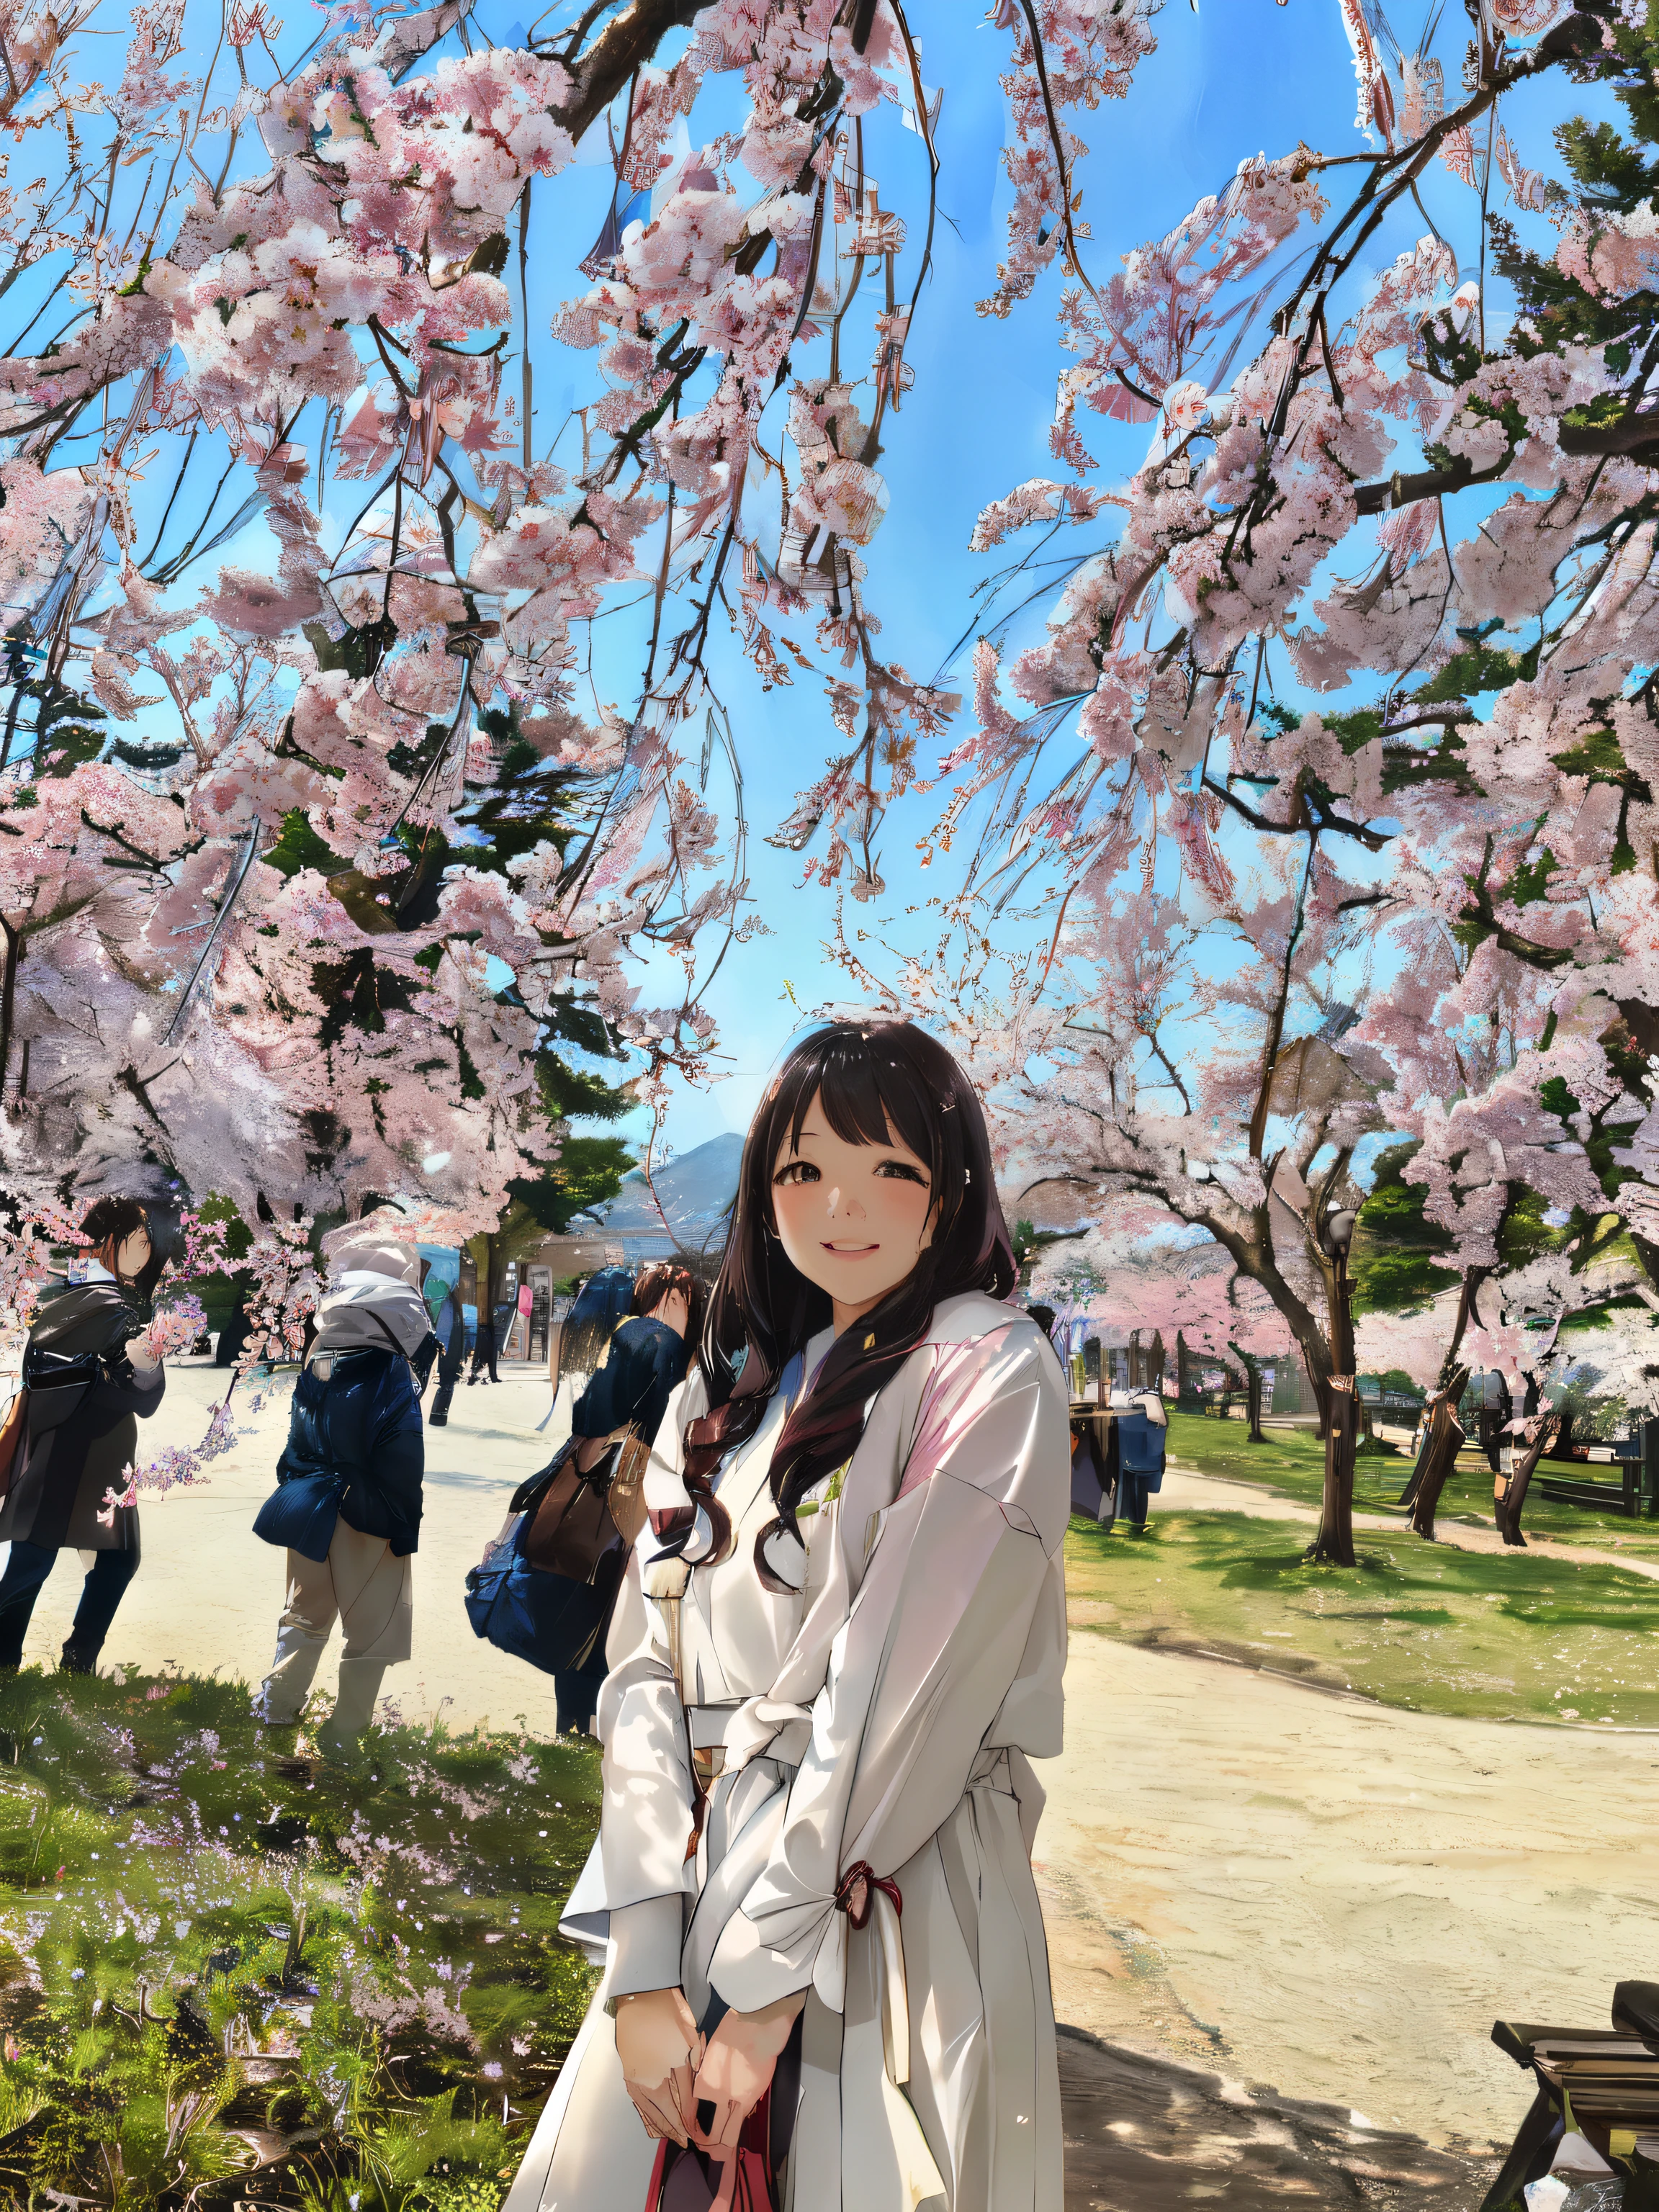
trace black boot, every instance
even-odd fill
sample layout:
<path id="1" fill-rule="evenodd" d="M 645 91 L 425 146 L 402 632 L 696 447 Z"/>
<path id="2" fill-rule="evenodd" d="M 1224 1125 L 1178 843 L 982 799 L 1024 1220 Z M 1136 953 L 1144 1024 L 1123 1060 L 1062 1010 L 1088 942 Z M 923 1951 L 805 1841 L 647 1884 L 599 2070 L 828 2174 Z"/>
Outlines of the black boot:
<path id="1" fill-rule="evenodd" d="M 77 1647 L 67 1642 L 62 1650 L 58 1670 L 68 1674 L 89 1676 L 96 1674 L 98 1653 L 97 1648 L 88 1650 Z"/>

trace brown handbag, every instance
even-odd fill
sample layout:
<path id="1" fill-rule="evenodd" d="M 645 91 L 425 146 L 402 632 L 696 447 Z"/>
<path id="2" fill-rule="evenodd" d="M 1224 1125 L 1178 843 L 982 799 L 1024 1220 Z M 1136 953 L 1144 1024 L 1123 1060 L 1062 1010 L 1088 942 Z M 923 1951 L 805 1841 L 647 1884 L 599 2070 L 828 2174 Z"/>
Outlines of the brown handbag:
<path id="1" fill-rule="evenodd" d="M 0 1499 L 8 1495 L 16 1476 L 21 1471 L 25 1454 L 27 1422 L 28 1390 L 21 1387 L 14 1397 L 0 1426 Z"/>
<path id="2" fill-rule="evenodd" d="M 585 1474 L 577 1470 L 574 1449 L 562 1459 L 537 1503 L 521 1547 L 522 1556 L 532 1567 L 583 1582 L 593 1582 L 602 1562 L 618 1543 L 630 1549 L 644 1522 L 643 1476 L 649 1453 L 637 1437 L 625 1429 L 609 1440 L 610 1449 Z"/>

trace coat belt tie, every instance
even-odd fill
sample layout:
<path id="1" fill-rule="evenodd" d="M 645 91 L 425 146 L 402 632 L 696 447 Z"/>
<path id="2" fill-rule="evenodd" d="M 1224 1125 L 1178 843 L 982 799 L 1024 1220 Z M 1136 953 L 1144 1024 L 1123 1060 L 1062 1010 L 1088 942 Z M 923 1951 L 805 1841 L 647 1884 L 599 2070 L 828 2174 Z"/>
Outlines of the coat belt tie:
<path id="1" fill-rule="evenodd" d="M 868 1923 L 878 1892 L 887 1896 L 896 1913 L 902 1915 L 902 1901 L 899 1887 L 892 1880 L 878 1876 L 867 1862 L 859 1861 L 848 1869 L 842 1878 L 835 1894 L 836 1908 L 846 1913 L 852 1929 L 861 1931 Z M 855 1911 L 851 1902 L 853 1893 L 861 1883 L 866 1890 L 862 1902 Z"/>
<path id="2" fill-rule="evenodd" d="M 882 1996 L 884 2053 L 887 2075 L 892 2084 L 902 2087 L 908 2079 L 910 2040 L 905 1964 L 900 1923 L 903 1901 L 896 1881 L 877 1875 L 867 1863 L 860 1861 L 848 1869 L 836 1887 L 834 1903 L 846 1915 L 850 1929 L 862 1931 L 874 1917 Z M 854 1896 L 861 1887 L 863 1893 L 854 1911 Z"/>

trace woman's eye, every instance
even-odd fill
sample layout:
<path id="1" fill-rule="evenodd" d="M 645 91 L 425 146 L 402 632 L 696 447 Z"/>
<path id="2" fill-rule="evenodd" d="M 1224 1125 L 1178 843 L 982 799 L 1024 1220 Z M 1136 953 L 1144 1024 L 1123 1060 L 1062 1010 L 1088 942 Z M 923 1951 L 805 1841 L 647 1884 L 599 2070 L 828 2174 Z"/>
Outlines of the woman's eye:
<path id="1" fill-rule="evenodd" d="M 926 1178 L 919 1170 L 905 1163 L 895 1160 L 888 1160 L 879 1164 L 875 1171 L 876 1177 L 908 1180 L 927 1188 Z"/>
<path id="2" fill-rule="evenodd" d="M 821 1180 L 820 1170 L 810 1162 L 798 1160 L 790 1163 L 775 1176 L 775 1183 L 814 1183 Z"/>

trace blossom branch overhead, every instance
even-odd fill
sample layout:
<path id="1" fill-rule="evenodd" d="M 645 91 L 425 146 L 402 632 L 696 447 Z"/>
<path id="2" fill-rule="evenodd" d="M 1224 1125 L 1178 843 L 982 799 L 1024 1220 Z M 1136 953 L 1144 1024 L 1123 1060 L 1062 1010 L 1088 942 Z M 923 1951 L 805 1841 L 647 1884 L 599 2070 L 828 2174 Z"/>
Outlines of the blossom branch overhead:
<path id="1" fill-rule="evenodd" d="M 0 1036 L 7 1180 L 21 1192 L 118 1184 L 136 1162 L 243 1205 L 351 1210 L 365 1194 L 429 1194 L 492 1219 L 510 1182 L 557 1157 L 543 1072 L 561 1045 L 633 1057 L 636 1095 L 660 1107 L 669 1073 L 705 1078 L 715 1045 L 708 979 L 762 924 L 749 901 L 742 757 L 710 653 L 724 623 L 768 684 L 820 673 L 832 744 L 843 753 L 783 842 L 826 836 L 814 874 L 872 892 L 877 828 L 957 702 L 878 653 L 866 555 L 889 503 L 878 460 L 915 380 L 907 357 L 932 261 L 939 102 L 900 5 L 635 0 L 506 48 L 477 46 L 455 0 L 416 12 L 342 7 L 307 46 L 262 5 L 228 4 L 205 46 L 171 0 L 138 5 L 119 82 L 77 76 L 95 9 L 54 16 L 26 0 L 0 22 L 15 130 L 61 132 L 62 173 L 5 205 L 6 285 L 54 253 L 74 256 L 58 288 L 68 319 L 24 320 L 0 364 L 0 526 L 12 579 L 0 800 L 0 894 L 9 957 Z M 599 396 L 578 411 L 580 459 L 536 435 L 532 248 L 564 239 L 559 191 L 580 139 L 598 130 L 615 149 L 613 209 L 552 322 L 554 340 L 594 356 Z M 1012 27 L 1008 69 L 1065 109 L 1125 88 L 1152 9 L 1101 0 Z M 593 682 L 594 627 L 643 583 L 653 615 L 632 696 L 611 704 Z M 923 149 L 917 206 L 902 213 L 867 158 L 902 119 Z M 685 978 L 678 1004 L 641 1003 L 637 962 L 667 956 Z M 744 125 L 691 143 L 685 125 L 731 89 Z"/>

